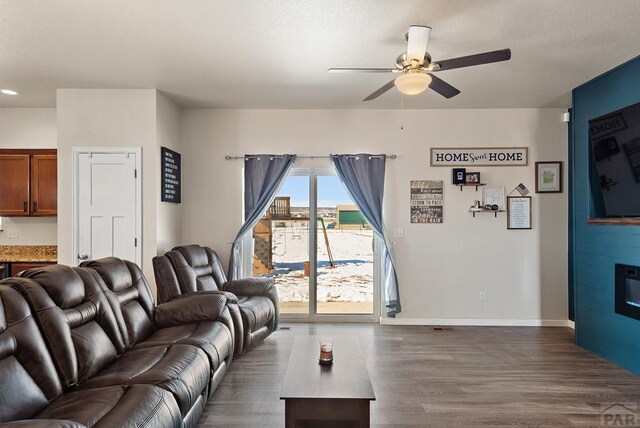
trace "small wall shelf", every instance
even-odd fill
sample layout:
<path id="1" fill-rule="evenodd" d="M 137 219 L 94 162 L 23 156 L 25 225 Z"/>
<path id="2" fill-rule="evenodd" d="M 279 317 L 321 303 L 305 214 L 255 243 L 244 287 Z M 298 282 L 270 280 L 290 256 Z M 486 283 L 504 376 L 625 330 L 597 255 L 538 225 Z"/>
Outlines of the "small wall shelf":
<path id="1" fill-rule="evenodd" d="M 485 184 L 487 183 L 459 183 L 461 184 L 456 184 L 456 186 L 459 186 L 461 191 L 463 190 L 463 187 L 475 187 L 475 190 L 478 191 L 478 187 L 487 185 Z"/>
<path id="2" fill-rule="evenodd" d="M 503 209 L 499 210 L 494 210 L 476 209 L 469 209 L 469 213 L 470 211 L 475 219 L 476 213 L 494 213 L 494 215 L 497 219 L 497 214 L 500 213 L 508 211 Z"/>

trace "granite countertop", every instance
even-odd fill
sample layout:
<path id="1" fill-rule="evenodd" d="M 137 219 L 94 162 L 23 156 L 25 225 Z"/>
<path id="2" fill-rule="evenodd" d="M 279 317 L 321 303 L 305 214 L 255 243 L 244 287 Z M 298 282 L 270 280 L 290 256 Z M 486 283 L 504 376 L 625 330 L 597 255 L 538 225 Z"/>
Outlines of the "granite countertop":
<path id="1" fill-rule="evenodd" d="M 57 246 L 53 245 L 21 245 L 17 246 L 5 245 L 0 245 L 0 262 L 57 262 Z"/>

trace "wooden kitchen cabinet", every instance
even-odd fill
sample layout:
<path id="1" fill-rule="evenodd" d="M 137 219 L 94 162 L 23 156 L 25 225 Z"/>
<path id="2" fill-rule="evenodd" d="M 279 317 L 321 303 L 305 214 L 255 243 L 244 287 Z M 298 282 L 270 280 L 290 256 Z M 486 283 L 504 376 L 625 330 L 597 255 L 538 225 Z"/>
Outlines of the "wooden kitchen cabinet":
<path id="1" fill-rule="evenodd" d="M 11 262 L 10 265 L 10 276 L 13 277 L 17 276 L 17 274 L 25 270 L 44 266 L 55 263 L 41 262 Z"/>
<path id="2" fill-rule="evenodd" d="M 32 155 L 31 160 L 31 216 L 53 216 L 57 215 L 57 155 Z"/>
<path id="3" fill-rule="evenodd" d="M 0 190 L 0 216 L 57 216 L 57 159 L 56 150 L 44 149 L 23 150 L 19 149 L 0 150 L 0 171 L 1 175 Z"/>
<path id="4" fill-rule="evenodd" d="M 2 181 L 0 184 L 0 216 L 28 216 L 30 213 L 29 209 L 30 195 L 30 154 L 4 154 L 0 153 L 0 171 L 2 175 Z"/>

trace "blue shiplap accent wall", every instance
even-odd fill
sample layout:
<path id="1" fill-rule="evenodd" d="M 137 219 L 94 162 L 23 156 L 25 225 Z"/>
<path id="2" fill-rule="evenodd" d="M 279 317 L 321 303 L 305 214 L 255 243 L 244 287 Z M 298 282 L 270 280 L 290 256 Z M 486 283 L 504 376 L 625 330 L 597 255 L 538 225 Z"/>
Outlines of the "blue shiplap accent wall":
<path id="1" fill-rule="evenodd" d="M 573 143 L 573 178 L 572 199 L 574 211 L 574 232 L 573 237 L 574 263 L 576 344 L 614 363 L 640 375 L 640 321 L 616 314 L 614 308 L 614 264 L 621 263 L 640 266 L 640 226 L 612 226 L 586 225 L 586 219 L 593 215 L 593 203 L 589 187 L 589 153 L 588 120 L 636 103 L 640 102 L 640 56 L 573 90 L 573 115 L 572 119 Z"/>

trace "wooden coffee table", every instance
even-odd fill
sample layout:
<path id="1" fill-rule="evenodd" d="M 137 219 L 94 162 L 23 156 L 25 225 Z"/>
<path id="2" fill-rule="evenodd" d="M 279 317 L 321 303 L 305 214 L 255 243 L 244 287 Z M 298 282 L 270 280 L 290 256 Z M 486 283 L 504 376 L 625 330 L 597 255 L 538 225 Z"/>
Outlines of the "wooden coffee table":
<path id="1" fill-rule="evenodd" d="M 343 421 L 339 426 L 370 427 L 370 401 L 375 400 L 375 396 L 366 366 L 358 337 L 352 336 L 334 336 L 334 363 L 330 366 L 322 366 L 318 363 L 319 351 L 319 336 L 296 337 L 285 376 L 280 398 L 285 400 L 285 426 L 292 428 L 298 426 L 319 426 L 338 421 Z"/>

